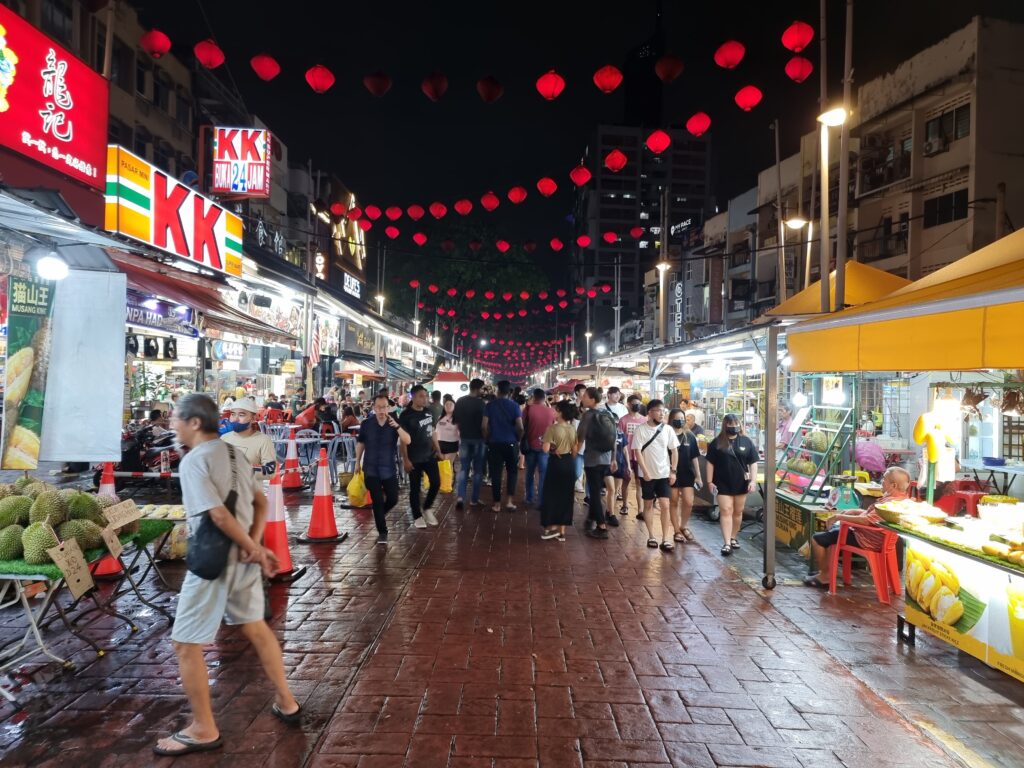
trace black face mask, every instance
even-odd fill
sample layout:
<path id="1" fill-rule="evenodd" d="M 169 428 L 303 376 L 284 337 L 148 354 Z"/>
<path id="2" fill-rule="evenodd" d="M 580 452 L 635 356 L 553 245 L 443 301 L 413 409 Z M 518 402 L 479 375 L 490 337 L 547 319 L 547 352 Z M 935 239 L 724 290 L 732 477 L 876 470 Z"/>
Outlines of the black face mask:
<path id="1" fill-rule="evenodd" d="M 637 402 L 635 402 L 631 404 L 630 408 L 632 412 L 640 412 L 641 408 L 641 403 Z"/>
<path id="2" fill-rule="evenodd" d="M 671 426 L 674 428 L 682 428 L 684 425 L 684 420 L 680 419 L 673 419 L 671 422 Z"/>
<path id="3" fill-rule="evenodd" d="M 732 435 L 739 435 L 742 429 L 738 426 L 728 426 L 725 430 L 727 434 Z"/>

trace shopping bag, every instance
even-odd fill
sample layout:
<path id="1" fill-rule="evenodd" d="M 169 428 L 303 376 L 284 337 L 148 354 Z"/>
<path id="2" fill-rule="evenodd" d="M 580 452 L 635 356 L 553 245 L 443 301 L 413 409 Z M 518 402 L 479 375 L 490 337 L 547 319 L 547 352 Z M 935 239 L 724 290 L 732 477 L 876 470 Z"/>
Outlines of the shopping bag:
<path id="1" fill-rule="evenodd" d="M 454 476 L 452 464 L 450 460 L 445 459 L 438 462 L 440 478 L 440 493 L 453 493 L 453 488 Z"/>
<path id="2" fill-rule="evenodd" d="M 370 505 L 370 497 L 365 485 L 363 473 L 361 471 L 354 474 L 346 487 L 349 503 L 352 507 L 365 507 Z"/>

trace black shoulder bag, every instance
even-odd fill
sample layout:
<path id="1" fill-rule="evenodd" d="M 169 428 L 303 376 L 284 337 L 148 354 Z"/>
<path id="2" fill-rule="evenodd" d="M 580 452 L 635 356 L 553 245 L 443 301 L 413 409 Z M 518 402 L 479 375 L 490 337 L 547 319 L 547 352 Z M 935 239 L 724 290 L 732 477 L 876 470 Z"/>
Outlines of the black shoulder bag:
<path id="1" fill-rule="evenodd" d="M 235 543 L 213 522 L 208 510 L 203 512 L 193 534 L 188 537 L 186 562 L 188 571 L 205 580 L 216 580 L 224 571 L 227 565 L 231 548 Z M 233 446 L 226 445 L 230 458 L 232 477 L 232 485 L 223 504 L 232 515 L 236 516 L 238 477 L 236 455 Z"/>

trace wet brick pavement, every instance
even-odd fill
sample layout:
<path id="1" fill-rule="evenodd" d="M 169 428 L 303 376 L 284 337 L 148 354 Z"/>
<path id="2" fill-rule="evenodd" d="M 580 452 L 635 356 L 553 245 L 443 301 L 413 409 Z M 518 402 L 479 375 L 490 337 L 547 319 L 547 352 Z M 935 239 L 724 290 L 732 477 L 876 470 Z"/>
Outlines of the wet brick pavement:
<path id="1" fill-rule="evenodd" d="M 352 533 L 341 545 L 292 546 L 293 559 L 310 567 L 300 582 L 273 589 L 274 625 L 283 640 L 287 670 L 307 714 L 301 730 L 289 729 L 269 714 L 272 691 L 239 633 L 226 628 L 207 652 L 214 704 L 226 745 L 220 753 L 178 759 L 182 766 L 399 766 L 465 768 L 707 766 L 962 766 L 949 750 L 974 743 L 974 724 L 984 726 L 1002 765 L 1013 765 L 1024 738 L 1024 715 L 1014 681 L 965 661 L 924 637 L 913 651 L 896 647 L 892 610 L 874 606 L 868 589 L 853 589 L 831 598 L 816 590 L 784 585 L 768 596 L 752 584 L 750 567 L 690 544 L 670 554 L 648 549 L 636 520 L 625 521 L 606 543 L 586 539 L 578 526 L 564 543 L 540 541 L 536 513 L 455 512 L 448 497 L 440 503 L 441 528 L 420 532 L 395 510 L 389 549 L 376 547 L 370 511 L 339 511 L 339 523 Z M 56 665 L 29 664 L 19 678 L 24 709 L 0 706 L 0 757 L 4 766 L 77 764 L 83 766 L 170 765 L 148 752 L 154 740 L 186 722 L 166 621 L 136 602 L 122 601 L 143 628 L 133 636 L 117 621 L 97 618 L 83 630 L 92 638 L 119 643 L 101 660 L 74 638 L 51 631 L 57 651 L 73 656 L 78 670 L 62 675 Z M 308 504 L 289 508 L 291 531 L 300 532 L 309 514 Z M 0 645 L 18 634 L 10 611 L 0 614 Z M 913 688 L 932 721 L 900 704 Z M 966 677 L 969 701 L 952 697 Z"/>

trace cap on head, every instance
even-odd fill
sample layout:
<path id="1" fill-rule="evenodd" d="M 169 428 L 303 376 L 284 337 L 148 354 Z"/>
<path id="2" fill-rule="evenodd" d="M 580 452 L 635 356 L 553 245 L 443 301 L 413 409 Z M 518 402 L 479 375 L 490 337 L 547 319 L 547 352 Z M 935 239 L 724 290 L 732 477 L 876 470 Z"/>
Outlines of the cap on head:
<path id="1" fill-rule="evenodd" d="M 232 411 L 245 411 L 256 414 L 260 411 L 253 397 L 244 397 L 235 401 L 231 408 Z"/>

